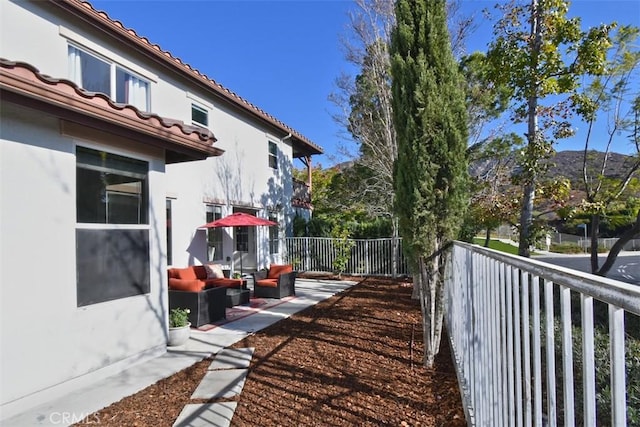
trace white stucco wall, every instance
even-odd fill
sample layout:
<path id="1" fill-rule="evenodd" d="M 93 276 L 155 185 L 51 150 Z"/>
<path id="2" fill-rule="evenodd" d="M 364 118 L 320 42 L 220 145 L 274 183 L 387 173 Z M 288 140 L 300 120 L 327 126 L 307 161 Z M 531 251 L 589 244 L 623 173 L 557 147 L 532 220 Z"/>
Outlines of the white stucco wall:
<path id="1" fill-rule="evenodd" d="M 164 202 L 164 161 L 162 152 L 131 149 L 137 145 L 132 142 L 127 149 L 77 140 L 60 134 L 58 119 L 3 102 L 0 132 L 0 292 L 0 377 L 0 406 L 4 417 L 13 411 L 46 399 L 54 390 L 44 390 L 75 378 L 127 360 L 133 360 L 151 352 L 165 351 L 166 305 Z M 150 293 L 77 308 L 75 239 L 76 225 L 75 143 L 149 161 L 150 215 Z"/>

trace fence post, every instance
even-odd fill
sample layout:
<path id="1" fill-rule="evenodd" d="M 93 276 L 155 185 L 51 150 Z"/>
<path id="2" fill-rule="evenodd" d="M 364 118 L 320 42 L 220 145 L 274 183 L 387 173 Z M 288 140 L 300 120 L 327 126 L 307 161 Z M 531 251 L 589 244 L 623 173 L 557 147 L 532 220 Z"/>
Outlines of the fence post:
<path id="1" fill-rule="evenodd" d="M 369 241 L 367 240 L 365 240 L 365 274 L 370 274 L 370 270 L 369 253 Z"/>
<path id="2" fill-rule="evenodd" d="M 392 239 L 392 277 L 395 278 L 397 277 L 398 265 L 399 261 L 398 246 L 398 238 L 395 234 Z"/>

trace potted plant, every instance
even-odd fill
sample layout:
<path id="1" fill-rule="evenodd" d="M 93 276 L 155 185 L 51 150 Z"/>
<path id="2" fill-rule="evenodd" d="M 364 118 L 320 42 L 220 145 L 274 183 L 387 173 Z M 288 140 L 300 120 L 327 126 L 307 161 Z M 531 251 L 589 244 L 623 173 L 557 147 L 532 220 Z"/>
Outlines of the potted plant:
<path id="1" fill-rule="evenodd" d="M 190 328 L 191 324 L 188 320 L 189 309 L 177 308 L 170 310 L 169 319 L 168 346 L 178 346 L 183 344 L 190 338 Z"/>

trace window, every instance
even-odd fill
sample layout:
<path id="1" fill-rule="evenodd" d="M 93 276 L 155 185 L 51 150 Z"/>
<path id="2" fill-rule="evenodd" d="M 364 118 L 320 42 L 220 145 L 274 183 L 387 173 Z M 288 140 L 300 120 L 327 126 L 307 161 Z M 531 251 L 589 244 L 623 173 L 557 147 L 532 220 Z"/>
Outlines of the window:
<path id="1" fill-rule="evenodd" d="M 223 232 L 222 228 L 208 228 L 207 231 L 208 261 L 212 261 L 218 259 L 223 259 L 223 249 L 222 244 Z M 222 218 L 222 207 L 217 205 L 206 205 L 206 222 L 208 223 Z"/>
<path id="2" fill-rule="evenodd" d="M 279 244 L 278 225 L 274 226 L 269 226 L 269 244 L 270 254 L 275 254 L 279 253 Z M 277 223 L 278 221 L 277 217 L 277 213 L 273 212 L 270 212 L 268 218 L 269 220 Z"/>
<path id="3" fill-rule="evenodd" d="M 244 226 L 234 227 L 235 233 L 236 251 L 241 252 L 248 252 L 249 242 L 249 232 L 248 227 Z"/>
<path id="4" fill-rule="evenodd" d="M 82 147 L 77 147 L 77 188 L 76 199 L 77 223 L 125 224 L 148 224 L 148 196 L 147 183 L 148 163 L 126 157 L 94 150 Z"/>
<path id="5" fill-rule="evenodd" d="M 127 70 L 97 56 L 69 45 L 68 50 L 69 72 L 69 78 L 80 87 L 89 91 L 104 93 L 119 103 L 130 104 L 142 111 L 149 111 L 149 83 L 133 74 Z"/>
<path id="6" fill-rule="evenodd" d="M 269 147 L 269 166 L 274 169 L 278 169 L 278 155 L 277 146 L 275 142 L 269 141 L 268 144 L 269 144 L 268 149 Z"/>
<path id="7" fill-rule="evenodd" d="M 208 127 L 208 110 L 192 103 L 191 111 L 192 119 L 192 123 L 199 126 Z"/>
<path id="8" fill-rule="evenodd" d="M 148 223 L 148 190 L 147 186 L 148 162 L 82 147 L 76 147 L 76 205 L 77 219 L 76 240 L 77 306 L 83 306 L 150 292 L 149 230 Z"/>
<path id="9" fill-rule="evenodd" d="M 167 250 L 167 265 L 172 265 L 172 207 L 172 203 L 171 199 L 166 199 L 166 226 L 167 244 L 166 242 Z"/>

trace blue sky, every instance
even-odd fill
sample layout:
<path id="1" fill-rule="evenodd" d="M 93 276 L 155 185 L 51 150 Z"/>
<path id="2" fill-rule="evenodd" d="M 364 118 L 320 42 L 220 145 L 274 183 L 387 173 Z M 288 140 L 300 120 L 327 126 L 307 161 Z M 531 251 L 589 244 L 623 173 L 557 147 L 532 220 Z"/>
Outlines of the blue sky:
<path id="1" fill-rule="evenodd" d="M 334 106 L 326 99 L 335 89 L 335 79 L 343 71 L 354 71 L 345 60 L 339 39 L 347 32 L 348 10 L 355 6 L 349 0 L 186 0 L 111 0 L 107 1 L 90 1 L 95 8 L 107 12 L 112 19 L 116 19 L 218 82 L 281 120 L 324 148 L 325 155 L 314 157 L 314 164 L 329 166 L 343 159 L 337 156 L 341 130 L 331 117 Z M 570 16 L 581 16 L 584 28 L 611 21 L 640 26 L 640 0 L 575 0 L 570 9 Z M 485 50 L 491 38 L 491 23 L 481 20 L 481 24 L 468 42 L 468 51 Z M 462 3 L 464 13 L 477 12 L 478 17 L 482 18 L 481 9 L 494 7 L 496 1 L 468 0 Z M 565 141 L 557 149 L 581 149 L 584 143 L 580 141 Z"/>

